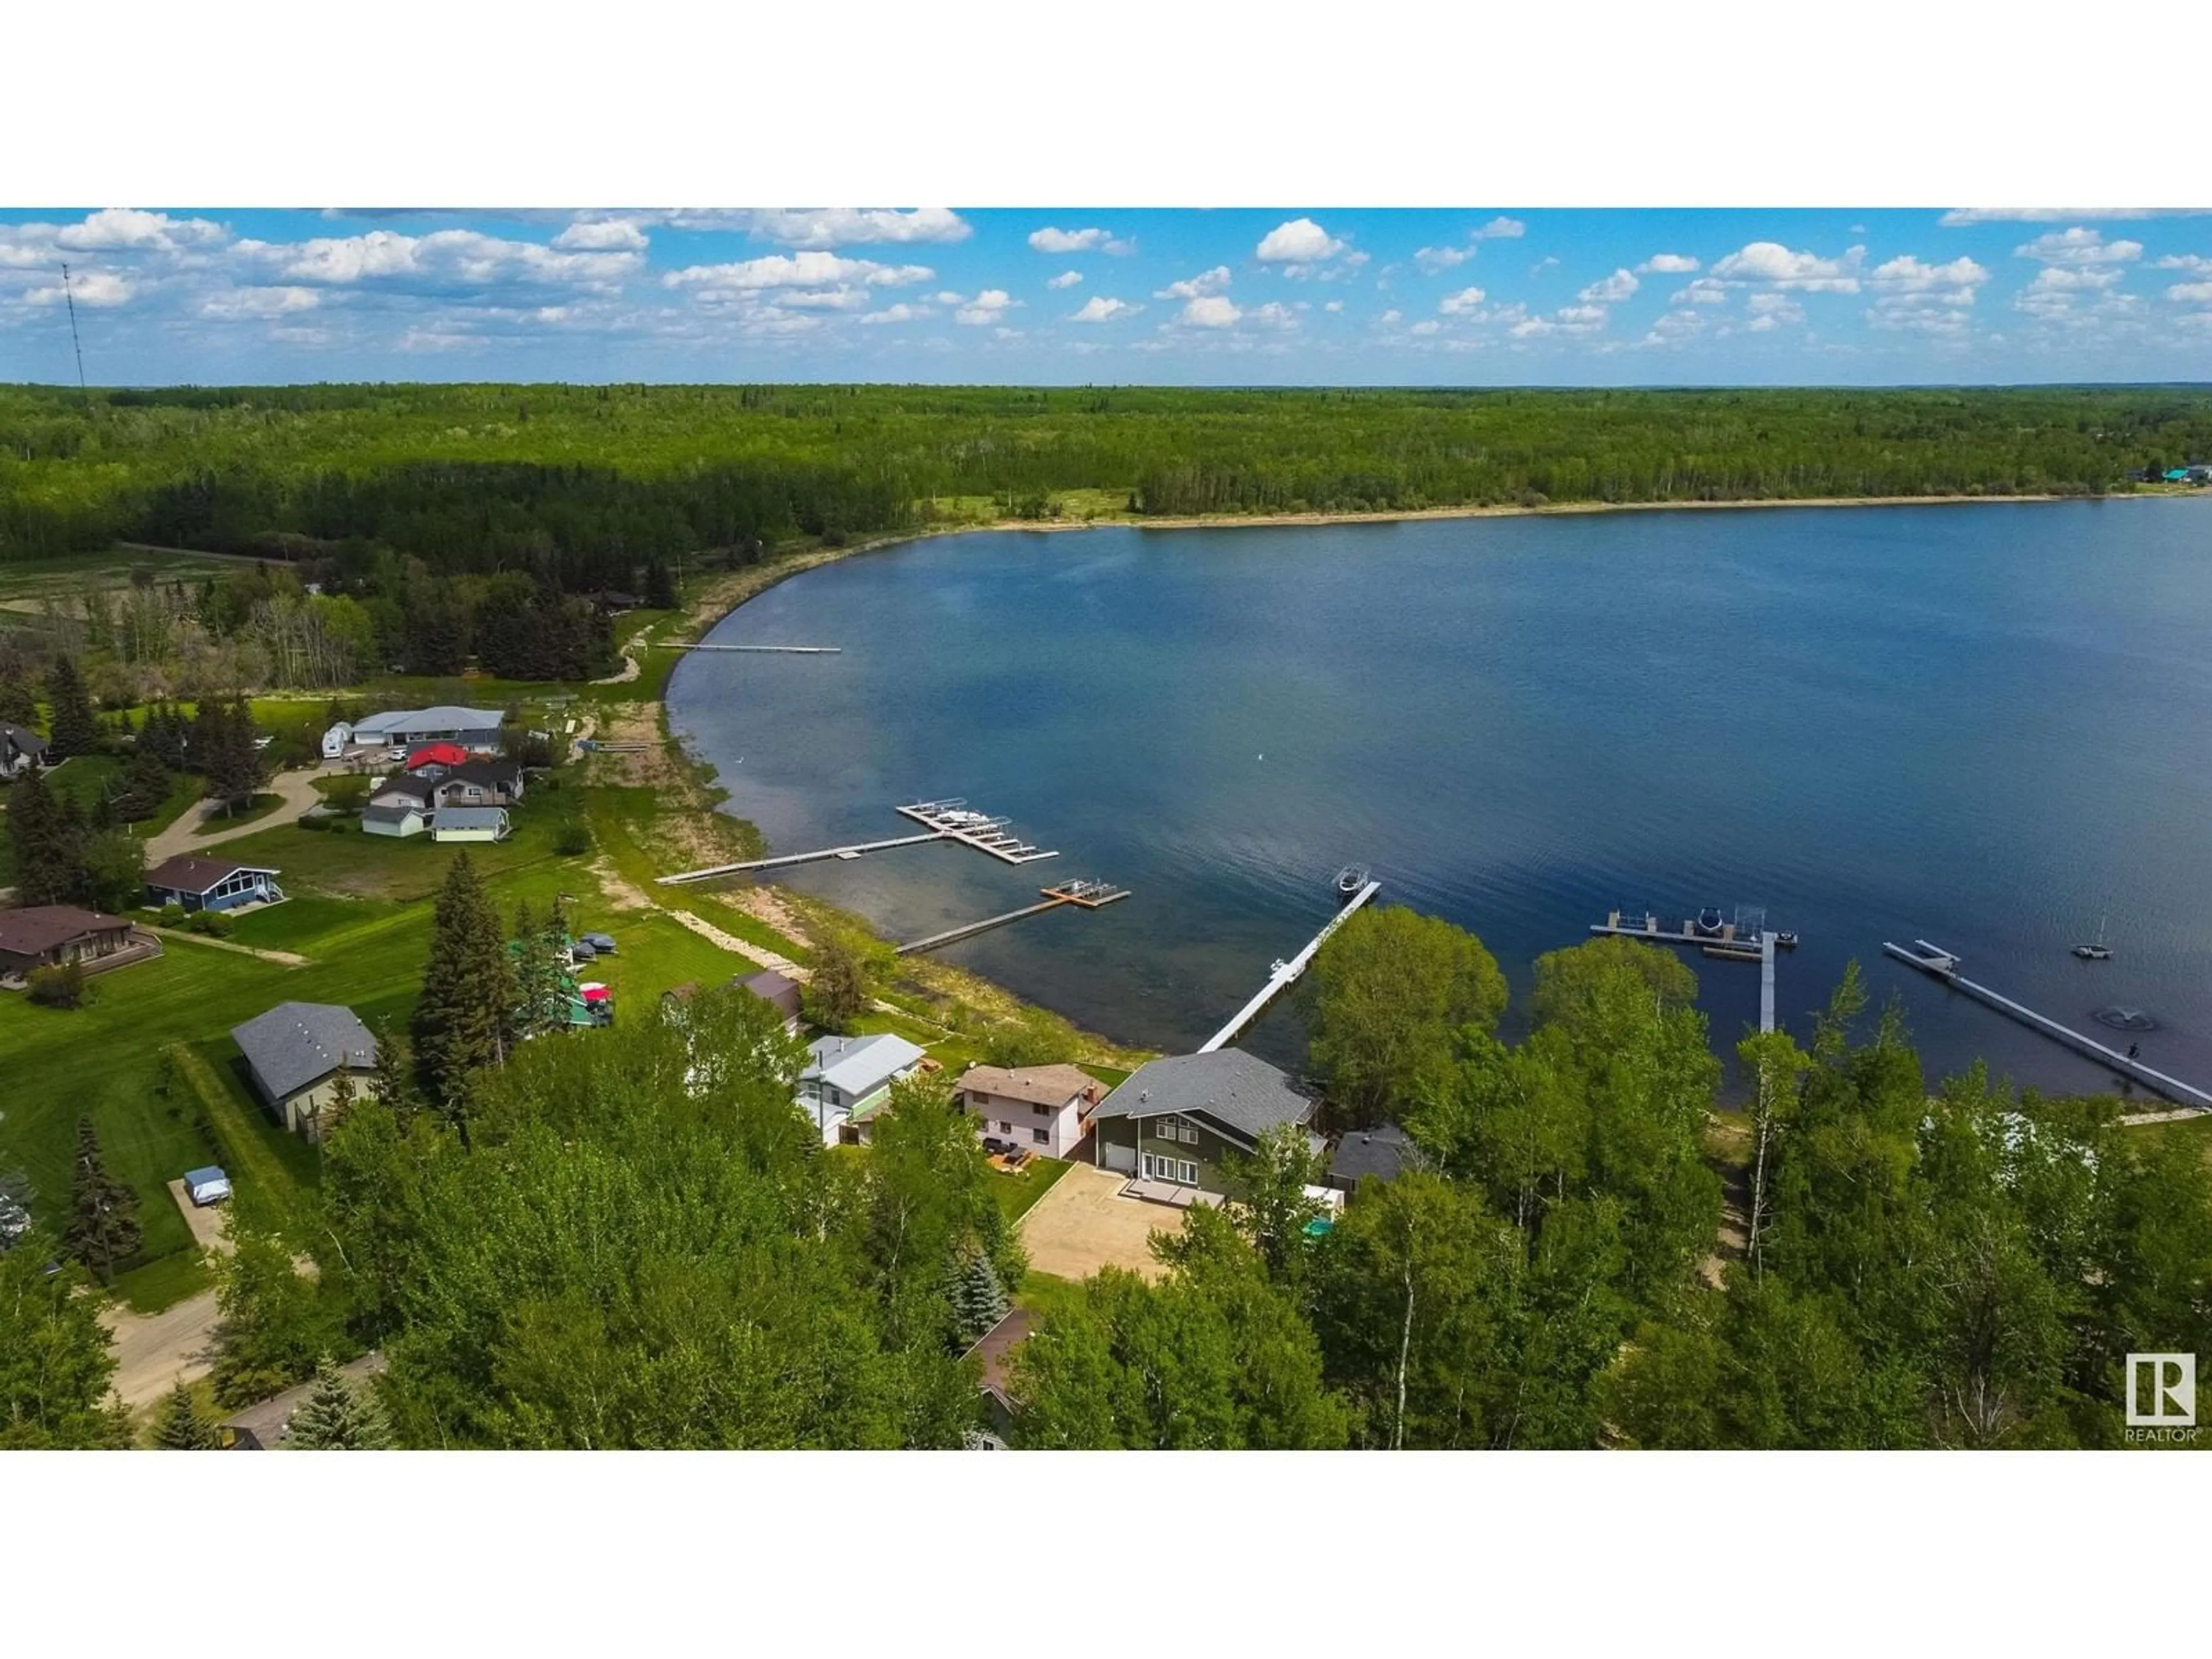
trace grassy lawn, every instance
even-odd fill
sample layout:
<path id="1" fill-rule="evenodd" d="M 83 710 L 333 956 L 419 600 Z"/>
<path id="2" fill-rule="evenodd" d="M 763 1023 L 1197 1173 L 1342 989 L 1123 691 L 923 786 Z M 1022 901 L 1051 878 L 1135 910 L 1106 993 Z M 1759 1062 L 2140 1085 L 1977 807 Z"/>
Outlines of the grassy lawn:
<path id="1" fill-rule="evenodd" d="M 2124 1132 L 2130 1137 L 2172 1138 L 2197 1144 L 2207 1162 L 2212 1162 L 2212 1113 L 2169 1122 L 2137 1126 Z"/>
<path id="2" fill-rule="evenodd" d="M 1015 1222 L 1065 1175 L 1072 1165 L 1064 1160 L 1039 1157 L 1031 1158 L 1021 1173 L 1006 1173 L 994 1170 L 991 1175 L 992 1189 L 1007 1221 Z"/>
<path id="3" fill-rule="evenodd" d="M 157 1313 L 213 1286 L 214 1272 L 202 1250 L 188 1248 L 117 1276 L 114 1291 L 132 1310 L 143 1314 Z"/>
<path id="4" fill-rule="evenodd" d="M 1024 1276 L 1022 1285 L 1012 1298 L 1015 1307 L 1030 1310 L 1036 1316 L 1048 1317 L 1054 1312 L 1080 1300 L 1084 1293 L 1082 1283 L 1033 1270 Z"/>
<path id="5" fill-rule="evenodd" d="M 202 836 L 227 831 L 250 822 L 266 817 L 278 810 L 283 804 L 283 796 L 274 793 L 255 794 L 246 808 L 226 814 L 219 811 L 209 814 L 193 830 L 194 834 Z"/>

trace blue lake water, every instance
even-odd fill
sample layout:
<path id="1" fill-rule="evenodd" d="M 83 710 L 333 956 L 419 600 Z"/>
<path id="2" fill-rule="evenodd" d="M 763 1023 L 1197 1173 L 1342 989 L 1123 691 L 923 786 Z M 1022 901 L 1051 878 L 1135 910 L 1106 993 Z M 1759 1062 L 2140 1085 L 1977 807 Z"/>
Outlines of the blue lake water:
<path id="1" fill-rule="evenodd" d="M 1094 875 L 1133 889 L 1133 898 L 1094 915 L 1057 910 L 947 949 L 943 955 L 1114 1038 L 1171 1051 L 1199 1043 L 1330 915 L 1339 867 L 1370 866 L 1391 900 L 1477 932 L 1523 994 L 1537 954 L 1577 942 L 1616 904 L 1683 912 L 1753 903 L 1804 941 L 1780 966 L 1778 1009 L 1800 1036 L 1853 957 L 1877 1000 L 1899 994 L 1931 1077 L 1983 1057 L 2020 1082 L 2069 1092 L 2109 1086 L 2109 1073 L 1883 957 L 1881 941 L 1925 937 L 1964 956 L 1968 975 L 2072 1024 L 2114 1003 L 2154 1015 L 2142 1058 L 2193 1083 L 2212 1080 L 2212 501 L 2172 501 L 1650 513 L 1322 526 L 975 533 L 865 555 L 788 580 L 726 619 L 712 642 L 837 644 L 836 657 L 693 653 L 671 682 L 671 714 L 778 853 L 899 835 L 901 802 L 960 795 L 1063 857 L 1017 870 L 955 845 L 926 845 L 782 874 L 904 939 L 1015 908 L 1049 878 Z M 1719 1048 L 1757 1016 L 1758 969 L 1690 956 Z M 1290 1064 L 1304 1048 L 1295 1006 L 1270 1012 L 1248 1046 Z M 2114 961 L 2087 965 L 2069 954 L 2104 915 Z"/>

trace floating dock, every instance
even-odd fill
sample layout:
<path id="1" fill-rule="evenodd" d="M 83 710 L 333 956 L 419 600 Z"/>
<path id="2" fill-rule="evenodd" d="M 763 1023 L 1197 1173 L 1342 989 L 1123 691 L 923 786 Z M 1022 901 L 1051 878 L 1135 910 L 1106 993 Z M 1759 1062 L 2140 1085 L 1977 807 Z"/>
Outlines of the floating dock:
<path id="1" fill-rule="evenodd" d="M 2110 1066 L 2113 1070 L 2179 1104 L 2200 1109 L 2212 1108 L 2212 1094 L 2144 1065 L 2141 1061 L 1959 975 L 1960 956 L 1923 939 L 1915 939 L 1910 947 L 1886 941 L 1882 947 L 1887 954 L 2081 1054 Z"/>
<path id="2" fill-rule="evenodd" d="M 1041 890 L 1043 896 L 1042 902 L 979 921 L 961 926 L 896 947 L 895 954 L 902 956 L 933 950 L 1024 918 L 1066 906 L 1095 910 L 1130 896 L 1128 890 L 1115 888 L 1105 883 L 1093 880 L 1074 880 Z"/>
<path id="3" fill-rule="evenodd" d="M 1692 921 L 1662 918 L 1652 913 L 1638 914 L 1611 911 L 1606 922 L 1590 926 L 1592 934 L 1627 937 L 1652 942 L 1697 946 L 1706 957 L 1759 964 L 1761 971 L 1759 1031 L 1771 1032 L 1776 1029 L 1775 960 L 1778 950 L 1795 948 L 1795 936 L 1785 945 L 1778 933 L 1763 926 L 1741 933 L 1735 922 L 1722 922 L 1717 932 L 1700 932 Z"/>
<path id="4" fill-rule="evenodd" d="M 927 827 L 925 833 L 710 866 L 658 878 L 658 885 L 685 884 L 833 859 L 850 860 L 874 852 L 939 841 L 956 841 L 1007 863 L 1019 865 L 1060 856 L 1056 850 L 1046 850 L 1025 842 L 1006 829 L 1008 820 L 968 810 L 963 799 L 918 803 L 898 808 L 898 812 Z M 1072 897 L 1066 902 L 1082 903 L 1082 898 Z"/>
<path id="5" fill-rule="evenodd" d="M 1380 882 L 1370 879 L 1340 906 L 1340 909 L 1294 958 L 1274 963 L 1269 978 L 1261 989 L 1197 1051 L 1202 1053 L 1214 1052 L 1226 1046 L 1257 1018 L 1272 1000 L 1301 976 L 1320 948 L 1350 916 L 1367 903 L 1379 890 Z"/>
<path id="6" fill-rule="evenodd" d="M 1011 864 L 1024 864 L 1059 856 L 1057 850 L 1047 850 L 1027 842 L 1006 830 L 1006 820 L 969 809 L 963 799 L 957 799 L 918 802 L 898 807 L 899 813 L 930 828 L 943 838 L 957 841 Z"/>

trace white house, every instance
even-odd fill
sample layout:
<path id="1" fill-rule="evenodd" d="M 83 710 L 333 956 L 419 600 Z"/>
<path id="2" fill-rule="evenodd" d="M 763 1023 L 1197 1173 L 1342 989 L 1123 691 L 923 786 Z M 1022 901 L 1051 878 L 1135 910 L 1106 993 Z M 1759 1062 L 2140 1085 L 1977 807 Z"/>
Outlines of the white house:
<path id="1" fill-rule="evenodd" d="M 402 749 L 432 741 L 451 741 L 472 752 L 498 753 L 502 714 L 498 711 L 443 705 L 421 710 L 386 712 L 355 723 L 352 732 L 354 743 Z"/>
<path id="2" fill-rule="evenodd" d="M 853 1140 L 865 1138 L 860 1123 L 886 1103 L 891 1084 L 919 1070 L 927 1057 L 923 1048 L 892 1033 L 863 1036 L 824 1036 L 809 1045 L 810 1060 L 798 1079 L 797 1103 L 819 1130 L 825 1146 L 838 1144 L 849 1127 Z"/>
<path id="3" fill-rule="evenodd" d="M 1010 1068 L 977 1065 L 961 1077 L 957 1095 L 963 1111 L 976 1118 L 978 1133 L 982 1138 L 1020 1146 L 1054 1158 L 1066 1158 L 1087 1127 L 1087 1112 L 1104 1097 L 1103 1086 L 1071 1064 Z"/>

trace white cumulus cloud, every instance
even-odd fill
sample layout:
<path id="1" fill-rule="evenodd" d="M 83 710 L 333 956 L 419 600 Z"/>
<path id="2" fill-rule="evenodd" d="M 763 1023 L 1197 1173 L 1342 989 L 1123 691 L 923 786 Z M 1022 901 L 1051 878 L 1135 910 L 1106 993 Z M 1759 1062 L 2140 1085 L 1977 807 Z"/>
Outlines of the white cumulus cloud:
<path id="1" fill-rule="evenodd" d="M 1071 314 L 1066 320 L 1085 324 L 1101 324 L 1133 314 L 1144 308 L 1116 298 L 1103 295 L 1094 295 L 1076 313 Z"/>
<path id="2" fill-rule="evenodd" d="M 863 314 L 857 321 L 865 325 L 893 325 L 924 319 L 935 315 L 929 307 L 899 302 L 882 309 Z"/>
<path id="3" fill-rule="evenodd" d="M 1444 314 L 1457 314 L 1472 311 L 1481 305 L 1486 297 L 1485 290 L 1479 287 L 1471 286 L 1442 298 L 1438 305 L 1438 310 Z"/>
<path id="4" fill-rule="evenodd" d="M 1255 249 L 1255 257 L 1262 262 L 1312 264 L 1331 258 L 1344 250 L 1345 243 L 1329 235 L 1316 221 L 1304 216 L 1283 222 L 1261 240 Z"/>
<path id="5" fill-rule="evenodd" d="M 1579 292 L 1577 298 L 1585 303 L 1598 304 L 1618 303 L 1633 295 L 1640 286 L 1638 279 L 1626 268 L 1618 268 L 1610 276 L 1585 287 Z"/>
<path id="6" fill-rule="evenodd" d="M 553 247 L 566 251 L 644 251 L 648 246 L 648 240 L 635 222 L 621 218 L 580 220 L 568 226 L 553 239 Z"/>
<path id="7" fill-rule="evenodd" d="M 935 272 L 921 265 L 892 265 L 817 251 L 805 251 L 793 254 L 777 254 L 729 264 L 684 267 L 664 274 L 663 285 L 674 289 L 694 289 L 704 294 L 757 293 L 784 289 L 807 289 L 855 283 L 873 287 L 900 286 L 930 279 Z"/>
<path id="8" fill-rule="evenodd" d="M 1229 286 L 1232 276 L 1227 265 L 1220 265 L 1192 277 L 1170 283 L 1166 288 L 1156 291 L 1153 297 L 1159 299 L 1186 300 L 1219 294 Z"/>
<path id="9" fill-rule="evenodd" d="M 1654 254 L 1635 268 L 1640 272 L 1647 274 L 1689 274 L 1700 270 L 1700 262 L 1694 257 L 1666 252 Z"/>
<path id="10" fill-rule="evenodd" d="M 1826 258 L 1771 241 L 1756 241 L 1716 262 L 1710 271 L 1712 278 L 1726 283 L 1759 283 L 1809 292 L 1858 293 L 1858 271 L 1866 250 L 1856 246 L 1838 258 Z"/>
<path id="11" fill-rule="evenodd" d="M 940 207 L 900 210 L 896 209 L 829 209 L 757 210 L 746 215 L 746 226 L 755 235 L 800 248 L 825 249 L 848 245 L 957 242 L 969 237 L 973 228 L 956 213 Z"/>
<path id="12" fill-rule="evenodd" d="M 1224 295 L 1210 294 L 1191 298 L 1176 319 L 1185 325 L 1216 329 L 1232 327 L 1243 314 L 1239 307 Z"/>
<path id="13" fill-rule="evenodd" d="M 301 286 L 234 288 L 209 295 L 201 301 L 199 315 L 219 320 L 266 319 L 317 307 L 321 298 L 315 290 Z"/>
<path id="14" fill-rule="evenodd" d="M 1064 254 L 1104 250 L 1114 239 L 1109 230 L 1095 227 L 1073 230 L 1048 226 L 1031 233 L 1026 240 L 1032 250 L 1048 254 Z"/>
<path id="15" fill-rule="evenodd" d="M 1442 270 L 1455 267 L 1475 256 L 1473 248 L 1423 246 L 1413 254 L 1414 264 L 1425 274 L 1433 275 Z"/>
<path id="16" fill-rule="evenodd" d="M 1084 279 L 1081 271 L 1071 270 L 1063 272 L 1048 280 L 1046 285 L 1048 289 L 1061 290 L 1081 283 Z"/>
<path id="17" fill-rule="evenodd" d="M 993 325 L 1001 322 L 1006 311 L 1018 304 L 1006 290 L 994 289 L 980 291 L 968 305 L 955 313 L 955 322 L 969 326 Z"/>
<path id="18" fill-rule="evenodd" d="M 2143 251 L 2142 243 L 2124 239 L 2106 243 L 2100 230 L 2078 225 L 2062 231 L 2049 232 L 2014 249 L 2015 254 L 2050 264 L 2075 266 L 2121 263 L 2138 258 Z"/>

